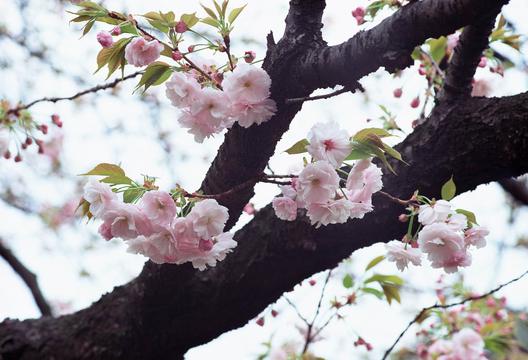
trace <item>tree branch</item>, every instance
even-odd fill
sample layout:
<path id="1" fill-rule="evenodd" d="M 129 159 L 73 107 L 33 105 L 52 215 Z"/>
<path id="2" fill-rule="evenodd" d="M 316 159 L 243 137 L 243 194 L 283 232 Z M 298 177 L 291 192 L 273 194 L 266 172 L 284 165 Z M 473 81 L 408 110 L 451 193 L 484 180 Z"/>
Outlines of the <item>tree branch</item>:
<path id="1" fill-rule="evenodd" d="M 411 53 L 416 46 L 420 45 L 428 38 L 434 38 L 452 33 L 463 26 L 477 22 L 484 14 L 498 13 L 501 7 L 509 1 L 505 0 L 424 0 L 411 2 L 370 30 L 360 32 L 347 41 L 341 44 L 320 49 L 313 49 L 300 66 L 304 73 L 303 81 L 313 85 L 317 88 L 351 85 L 362 77 L 382 67 L 390 72 L 403 69 L 413 64 Z"/>
<path id="2" fill-rule="evenodd" d="M 447 73 L 442 90 L 438 97 L 440 101 L 454 102 L 471 96 L 472 86 L 472 81 L 477 67 L 484 51 L 488 47 L 489 41 L 489 36 L 494 26 L 495 19 L 500 10 L 500 7 L 485 16 L 476 24 L 465 27 L 459 40 L 447 69 Z"/>
<path id="3" fill-rule="evenodd" d="M 41 291 L 38 284 L 36 275 L 33 273 L 26 267 L 20 261 L 13 253 L 10 249 L 6 247 L 0 238 L 0 256 L 8 263 L 15 273 L 17 273 L 27 286 L 31 292 L 32 295 L 39 309 L 44 316 L 48 316 L 52 315 L 51 308 Z"/>
<path id="4" fill-rule="evenodd" d="M 121 78 L 117 78 L 111 82 L 104 84 L 98 85 L 94 87 L 81 91 L 73 95 L 65 97 L 46 97 L 35 100 L 25 105 L 20 105 L 12 109 L 8 110 L 8 113 L 16 113 L 22 110 L 28 109 L 36 104 L 43 102 L 50 102 L 55 103 L 59 101 L 69 100 L 73 100 L 89 93 L 93 93 L 115 87 L 121 82 L 134 78 L 143 73 L 142 71 L 138 71 Z"/>
<path id="5" fill-rule="evenodd" d="M 183 355 L 187 349 L 211 340 L 224 332 L 243 325 L 296 284 L 314 273 L 333 267 L 357 249 L 401 236 L 407 229 L 396 219 L 401 212 L 400 204 L 376 196 L 374 200 L 375 211 L 363 219 L 350 221 L 346 224 L 314 228 L 304 216 L 293 222 L 279 221 L 270 205 L 259 211 L 251 222 L 236 233 L 237 249 L 215 268 L 199 273 L 188 264 L 179 266 L 147 264 L 138 278 L 106 295 L 89 308 L 77 313 L 52 320 L 11 321 L 0 325 L 0 354 L 23 353 L 26 359 L 63 355 L 67 358 L 87 359 L 92 358 L 119 359 L 163 358 L 170 354 L 175 357 Z M 460 193 L 473 189 L 480 184 L 522 174 L 528 171 L 528 93 L 504 98 L 471 98 L 457 107 L 457 111 L 446 117 L 435 118 L 419 126 L 396 148 L 410 165 L 392 163 L 399 176 L 385 174 L 383 190 L 400 198 L 407 198 L 417 189 L 430 196 L 438 197 L 442 184 L 453 175 Z M 25 338 L 29 330 L 41 336 L 38 341 Z M 8 339 L 12 345 L 6 350 L 1 347 L 3 339 Z M 515 135 L 497 137 L 498 133 Z"/>
<path id="6" fill-rule="evenodd" d="M 513 179 L 504 179 L 499 181 L 499 183 L 506 192 L 510 194 L 515 201 L 523 205 L 528 205 L 528 189 L 527 184 L 522 181 L 517 180 Z"/>
<path id="7" fill-rule="evenodd" d="M 382 360 L 385 360 L 389 355 L 397 344 L 409 329 L 412 325 L 419 321 L 425 314 L 431 310 L 436 309 L 447 309 L 452 307 L 459 306 L 471 301 L 481 300 L 499 291 L 503 288 L 513 283 L 518 281 L 528 274 L 528 270 L 523 273 L 517 277 L 512 279 L 481 295 L 477 296 L 473 296 L 469 297 L 457 302 L 448 304 L 435 304 L 428 307 L 424 308 L 411 320 L 403 331 L 399 335 L 395 341 L 390 347 L 384 354 Z"/>

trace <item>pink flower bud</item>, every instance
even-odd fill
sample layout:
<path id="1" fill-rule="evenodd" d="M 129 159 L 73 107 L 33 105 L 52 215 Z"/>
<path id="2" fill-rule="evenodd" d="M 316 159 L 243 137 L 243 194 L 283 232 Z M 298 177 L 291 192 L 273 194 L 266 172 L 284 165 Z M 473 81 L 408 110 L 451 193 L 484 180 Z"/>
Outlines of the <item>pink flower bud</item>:
<path id="1" fill-rule="evenodd" d="M 105 31 L 102 31 L 97 34 L 97 40 L 100 44 L 102 47 L 107 48 L 111 47 L 113 43 L 113 39 L 111 34 L 109 32 Z"/>
<path id="2" fill-rule="evenodd" d="M 352 11 L 352 16 L 356 18 L 359 17 L 364 17 L 366 13 L 364 8 L 362 7 L 358 7 Z"/>
<path id="3" fill-rule="evenodd" d="M 191 53 L 194 51 L 195 46 L 194 45 L 190 45 L 189 47 L 188 45 L 188 52 Z"/>
<path id="4" fill-rule="evenodd" d="M 11 154 L 9 150 L 8 150 L 4 152 L 3 156 L 5 159 L 9 159 L 11 158 Z"/>
<path id="5" fill-rule="evenodd" d="M 487 64 L 487 60 L 486 57 L 481 57 L 480 61 L 479 62 L 478 67 L 484 68 L 484 66 L 485 68 Z"/>
<path id="6" fill-rule="evenodd" d="M 316 280 L 314 279 L 310 279 L 309 282 L 310 285 L 313 286 L 316 284 Z"/>
<path id="7" fill-rule="evenodd" d="M 172 59 L 176 61 L 181 61 L 179 60 L 183 59 L 183 56 L 180 51 L 176 50 L 174 51 L 173 51 L 171 55 Z"/>
<path id="8" fill-rule="evenodd" d="M 251 63 L 255 60 L 256 56 L 256 53 L 253 51 L 246 51 L 244 57 L 245 62 L 247 63 Z"/>
<path id="9" fill-rule="evenodd" d="M 402 88 L 396 88 L 398 89 L 394 89 L 393 94 L 395 98 L 400 98 L 402 95 Z"/>
<path id="10" fill-rule="evenodd" d="M 410 105 L 412 108 L 416 108 L 420 105 L 420 101 L 419 97 L 414 98 L 411 102 Z"/>
<path id="11" fill-rule="evenodd" d="M 25 150 L 27 149 L 28 145 L 26 143 L 22 143 L 21 146 L 22 149 Z"/>
<path id="12" fill-rule="evenodd" d="M 27 137 L 25 141 L 25 144 L 29 146 L 30 145 L 33 143 L 33 139 L 29 137 Z"/>
<path id="13" fill-rule="evenodd" d="M 370 343 L 366 343 L 366 347 L 367 351 L 371 351 L 373 348 L 371 344 Z"/>
<path id="14" fill-rule="evenodd" d="M 118 26 L 114 27 L 111 31 L 111 35 L 115 36 L 119 36 L 121 34 L 121 30 L 120 26 Z"/>
<path id="15" fill-rule="evenodd" d="M 51 115 L 52 123 L 59 127 L 62 127 L 63 124 L 59 116 L 60 115 L 54 114 L 52 116 Z"/>
<path id="16" fill-rule="evenodd" d="M 45 136 L 48 132 L 48 126 L 44 124 L 42 124 L 38 126 L 38 128 Z"/>
<path id="17" fill-rule="evenodd" d="M 419 70 L 418 68 L 418 73 L 423 76 L 424 75 L 426 74 L 426 71 L 423 66 L 420 66 Z"/>
<path id="18" fill-rule="evenodd" d="M 188 29 L 187 25 L 183 21 L 179 21 L 176 25 L 175 27 L 175 31 L 178 33 L 183 33 L 187 31 Z"/>
<path id="19" fill-rule="evenodd" d="M 17 154 L 14 159 L 15 162 L 21 162 L 22 160 L 22 158 L 20 154 Z"/>
<path id="20" fill-rule="evenodd" d="M 274 317 L 275 317 L 279 314 L 278 313 L 276 310 L 272 309 L 271 311 L 271 315 Z"/>
<path id="21" fill-rule="evenodd" d="M 261 317 L 257 319 L 256 324 L 260 326 L 264 326 L 265 321 L 263 317 Z"/>
<path id="22" fill-rule="evenodd" d="M 398 218 L 399 221 L 402 222 L 407 222 L 408 220 L 408 216 L 405 214 L 400 214 Z"/>
<path id="23" fill-rule="evenodd" d="M 255 209 L 253 204 L 251 203 L 249 203 L 244 206 L 243 211 L 249 215 L 253 215 L 255 213 Z"/>

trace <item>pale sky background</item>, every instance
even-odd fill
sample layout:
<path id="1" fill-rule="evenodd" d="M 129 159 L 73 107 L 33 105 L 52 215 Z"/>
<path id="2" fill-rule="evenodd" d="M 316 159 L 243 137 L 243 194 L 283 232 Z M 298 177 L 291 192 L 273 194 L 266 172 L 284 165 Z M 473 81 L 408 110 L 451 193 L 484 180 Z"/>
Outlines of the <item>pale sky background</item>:
<path id="1" fill-rule="evenodd" d="M 49 167 L 39 156 L 21 164 L 0 160 L 0 178 L 19 184 L 15 190 L 29 195 L 39 203 L 59 204 L 81 195 L 75 186 L 76 176 L 100 162 L 120 162 L 128 174 L 135 178 L 147 174 L 159 177 L 159 184 L 164 190 L 177 181 L 189 190 L 198 187 L 223 137 L 219 136 L 199 144 L 176 123 L 177 111 L 164 96 L 164 87 L 152 89 L 148 97 L 157 96 L 159 102 L 139 102 L 140 96 L 132 93 L 135 83 L 133 79 L 122 86 L 118 97 L 103 94 L 91 95 L 76 103 L 40 104 L 31 109 L 35 118 L 44 118 L 53 113 L 59 113 L 64 122 L 63 178 L 47 178 Z M 127 253 L 121 241 L 106 242 L 96 235 L 97 224 L 66 226 L 56 233 L 46 230 L 41 220 L 8 207 L 0 201 L 0 235 L 27 266 L 37 274 L 44 293 L 54 304 L 65 304 L 65 309 L 76 310 L 87 306 L 117 285 L 125 283 L 139 273 L 145 258 Z M 81 77 L 87 84 L 81 85 L 66 77 L 53 74 L 8 41 L 1 41 L 0 64 L 7 63 L 8 69 L 0 68 L 0 98 L 26 102 L 44 96 L 65 96 L 104 81 L 104 70 L 94 76 L 96 54 L 99 49 L 94 31 L 82 39 L 77 27 L 68 23 L 70 16 L 64 12 L 74 8 L 68 4 L 64 9 L 53 2 L 33 0 L 29 11 L 33 26 L 39 29 L 39 36 L 31 39 L 34 44 L 43 44 L 51 50 L 51 62 L 67 72 Z M 425 82 L 413 67 L 395 80 L 382 70 L 363 79 L 370 102 L 362 95 L 345 94 L 330 100 L 306 103 L 280 142 L 270 164 L 277 173 L 285 173 L 301 159 L 282 153 L 286 148 L 303 137 L 316 122 L 334 120 L 352 133 L 366 126 L 381 126 L 381 122 L 365 123 L 367 118 L 377 119 L 381 114 L 377 104 L 386 105 L 397 117 L 399 125 L 407 131 L 419 112 L 409 107 L 410 100 L 424 91 Z M 331 359 L 367 358 L 376 360 L 421 308 L 433 304 L 435 281 L 442 272 L 426 265 L 419 268 L 412 267 L 401 275 L 415 288 L 424 288 L 424 295 L 404 294 L 402 304 L 391 305 L 369 298 L 349 310 L 346 321 L 336 322 L 323 333 L 325 340 L 314 344 L 311 348 L 316 355 Z M 502 190 L 494 183 L 455 198 L 455 205 L 475 211 L 480 224 L 490 227 L 489 246 L 473 252 L 473 265 L 460 273 L 476 291 L 486 291 L 528 269 L 527 250 L 511 249 L 520 236 L 528 236 L 528 211 L 522 208 L 516 212 L 514 226 L 507 225 L 509 211 Z M 188 351 L 186 358 L 190 360 L 217 358 L 219 354 L 234 359 L 253 359 L 265 349 L 261 344 L 273 337 L 273 344 L 278 347 L 287 342 L 299 343 L 303 340 L 294 326 L 300 322 L 283 299 L 273 306 L 281 315 L 273 320 L 266 309 L 266 325 L 260 328 L 251 321 L 245 327 L 225 334 L 210 343 Z M 239 18 L 232 40 L 234 52 L 240 54 L 249 49 L 256 50 L 258 59 L 263 56 L 265 35 L 272 29 L 277 41 L 283 32 L 288 3 L 283 0 L 256 1 L 252 0 Z M 0 318 L 31 318 L 39 315 L 27 288 L 0 258 Z M 367 1 L 328 1 L 324 19 L 324 37 L 331 45 L 344 41 L 359 30 L 350 12 Z M 144 1 L 105 1 L 106 8 L 121 10 L 125 8 L 134 14 L 155 10 L 172 10 L 177 13 L 200 11 L 197 1 Z M 382 244 L 355 252 L 351 262 L 339 267 L 327 291 L 328 298 L 342 293 L 341 278 L 348 272 L 359 274 L 371 258 L 384 253 Z M 507 72 L 505 80 L 480 68 L 476 78 L 486 78 L 494 84 L 493 95 L 508 95 L 526 91 L 528 85 L 525 73 L 515 70 Z M 308 318 L 312 318 L 322 282 L 319 274 L 317 286 L 298 286 L 288 295 Z M 512 0 L 503 13 L 516 24 L 521 34 L 528 35 L 527 4 L 522 0 Z M 20 18 L 11 0 L 0 0 L 0 23 L 14 33 L 20 32 Z M 526 310 L 528 278 L 502 291 L 512 307 Z M 254 201 L 258 209 L 268 203 L 279 191 L 275 186 L 257 185 Z M 167 134 L 173 155 L 168 157 L 156 140 L 157 127 Z M 358 334 L 373 344 L 375 350 L 369 354 L 352 346 Z M 383 273 L 398 273 L 393 263 L 382 263 L 377 270 Z M 393 99 L 392 90 L 402 85 L 404 89 L 402 99 Z M 501 259 L 497 260 L 497 243 L 508 244 Z M 456 281 L 459 275 L 446 275 L 446 281 Z M 251 219 L 248 215 L 242 215 L 239 226 Z M 412 329 L 402 343 L 413 341 Z M 232 0 L 233 6 L 241 6 L 243 2 Z M 79 276 L 86 271 L 90 276 Z"/>

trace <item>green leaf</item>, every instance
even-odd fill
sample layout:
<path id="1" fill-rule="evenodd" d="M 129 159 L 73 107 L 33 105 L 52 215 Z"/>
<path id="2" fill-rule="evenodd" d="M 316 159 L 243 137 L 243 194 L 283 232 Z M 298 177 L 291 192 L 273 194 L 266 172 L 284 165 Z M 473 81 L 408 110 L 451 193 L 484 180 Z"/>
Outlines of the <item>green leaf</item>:
<path id="1" fill-rule="evenodd" d="M 121 184 L 127 185 L 131 185 L 133 181 L 128 177 L 124 175 L 111 175 L 100 180 L 100 182 L 116 185 Z"/>
<path id="2" fill-rule="evenodd" d="M 366 159 L 372 157 L 373 157 L 373 155 L 369 150 L 369 149 L 361 144 L 356 143 L 352 143 L 352 149 L 351 153 L 347 156 L 345 160 L 357 160 Z"/>
<path id="3" fill-rule="evenodd" d="M 370 261 L 365 269 L 365 271 L 367 271 L 374 267 L 378 264 L 385 259 L 385 256 L 381 255 L 382 256 L 379 256 Z"/>
<path id="4" fill-rule="evenodd" d="M 395 300 L 399 303 L 401 303 L 401 300 L 398 286 L 396 286 L 388 284 L 383 284 L 382 287 L 384 293 L 388 303 L 391 304 L 393 299 Z"/>
<path id="5" fill-rule="evenodd" d="M 221 14 L 222 16 L 222 10 L 220 6 L 216 1 L 217 0 L 213 0 L 214 5 L 218 14 L 222 17 Z"/>
<path id="6" fill-rule="evenodd" d="M 344 287 L 348 289 L 353 287 L 354 283 L 353 277 L 349 274 L 346 274 L 342 281 Z"/>
<path id="7" fill-rule="evenodd" d="M 465 215 L 468 220 L 471 223 L 469 224 L 474 224 L 478 225 L 475 214 L 472 212 L 467 210 L 461 209 L 456 209 L 455 211 L 458 213 Z"/>
<path id="8" fill-rule="evenodd" d="M 137 201 L 142 196 L 145 191 L 144 189 L 140 188 L 132 188 L 125 190 L 123 193 L 123 201 L 126 203 L 133 203 Z"/>
<path id="9" fill-rule="evenodd" d="M 353 137 L 354 140 L 360 142 L 367 139 L 371 137 L 371 135 L 375 135 L 381 138 L 394 136 L 387 131 L 387 130 L 380 128 L 365 128 L 356 133 Z"/>
<path id="10" fill-rule="evenodd" d="M 306 147 L 309 143 L 307 139 L 302 139 L 297 142 L 285 151 L 286 153 L 291 154 L 299 154 L 307 152 Z"/>
<path id="11" fill-rule="evenodd" d="M 143 86 L 145 91 L 151 86 L 158 85 L 162 83 L 169 78 L 172 73 L 170 65 L 161 61 L 157 61 L 150 64 L 145 70 L 139 82 L 136 87 L 136 90 Z"/>
<path id="12" fill-rule="evenodd" d="M 399 285 L 399 286 L 403 285 L 403 279 L 398 276 L 394 275 L 375 274 L 363 282 L 365 283 L 365 284 L 373 282 L 378 282 L 381 284 L 388 284 Z"/>
<path id="13" fill-rule="evenodd" d="M 207 17 L 200 20 L 201 22 L 211 26 L 217 28 L 221 25 L 220 24 L 217 19 L 216 21 L 215 19 L 210 17 Z"/>
<path id="14" fill-rule="evenodd" d="M 83 31 L 82 36 L 84 36 L 90 31 L 93 26 L 95 22 L 95 19 L 92 19 L 87 22 L 83 28 Z"/>
<path id="15" fill-rule="evenodd" d="M 368 287 L 363 287 L 361 290 L 365 293 L 371 294 L 375 296 L 380 299 L 382 299 L 384 295 L 385 294 L 381 291 L 374 288 Z"/>
<path id="16" fill-rule="evenodd" d="M 163 33 L 167 33 L 169 30 L 169 26 L 167 26 L 163 20 L 155 20 L 147 19 L 147 20 L 151 26 L 152 26 Z"/>
<path id="17" fill-rule="evenodd" d="M 108 60 L 108 66 L 109 72 L 106 78 L 109 78 L 115 70 L 119 67 L 123 69 L 126 62 L 124 57 L 125 49 L 128 44 L 134 37 L 125 38 L 121 39 L 114 43 L 112 47 L 110 48 L 111 50 Z"/>
<path id="18" fill-rule="evenodd" d="M 456 186 L 453 180 L 453 176 L 442 186 L 441 191 L 441 198 L 448 201 L 455 197 L 456 191 Z"/>
<path id="19" fill-rule="evenodd" d="M 421 60 L 421 50 L 420 46 L 416 46 L 418 47 L 415 47 L 411 55 L 411 58 L 415 60 Z"/>
<path id="20" fill-rule="evenodd" d="M 247 5 L 247 4 L 241 7 L 232 9 L 229 14 L 228 19 L 229 23 L 231 23 L 232 24 L 240 14 L 242 11 Z"/>
<path id="21" fill-rule="evenodd" d="M 435 62 L 439 63 L 445 55 L 447 46 L 447 37 L 443 36 L 437 39 L 431 39 L 426 42 L 429 46 L 429 51 L 431 56 L 434 60 Z"/>
<path id="22" fill-rule="evenodd" d="M 98 69 L 94 72 L 97 72 L 108 63 L 109 60 L 112 53 L 112 48 L 102 48 L 99 52 L 97 56 L 97 63 Z"/>
<path id="23" fill-rule="evenodd" d="M 180 19 L 180 20 L 184 22 L 189 29 L 195 25 L 199 22 L 199 18 L 195 15 L 197 13 L 193 13 L 191 14 L 183 14 Z"/>
<path id="24" fill-rule="evenodd" d="M 402 158 L 401 154 L 396 150 L 390 146 L 384 143 L 383 146 L 383 150 L 389 155 L 396 159 L 405 163 L 406 163 Z"/>
<path id="25" fill-rule="evenodd" d="M 114 164 L 106 163 L 100 163 L 87 173 L 81 174 L 79 175 L 82 176 L 96 175 L 99 176 L 125 176 L 125 173 L 123 169 L 119 166 Z"/>
<path id="26" fill-rule="evenodd" d="M 91 17 L 93 16 L 81 15 L 76 17 L 73 19 L 69 21 L 72 22 L 82 22 L 87 21 L 93 18 Z"/>
<path id="27" fill-rule="evenodd" d="M 218 20 L 218 18 L 215 13 L 212 9 L 205 6 L 201 4 L 202 7 L 211 18 Z"/>

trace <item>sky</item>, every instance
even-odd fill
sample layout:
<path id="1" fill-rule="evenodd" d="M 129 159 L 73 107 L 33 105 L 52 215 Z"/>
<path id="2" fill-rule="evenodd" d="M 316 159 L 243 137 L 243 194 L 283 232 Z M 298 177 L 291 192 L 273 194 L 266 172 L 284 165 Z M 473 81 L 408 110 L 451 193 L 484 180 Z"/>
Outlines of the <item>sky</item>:
<path id="1" fill-rule="evenodd" d="M 61 177 L 49 177 L 50 165 L 36 157 L 21 165 L 3 161 L 0 166 L 1 186 L 11 185 L 21 196 L 28 195 L 35 203 L 57 205 L 80 196 L 77 176 L 100 162 L 117 162 L 135 179 L 144 174 L 158 176 L 161 188 L 167 189 L 176 181 L 189 190 L 198 187 L 223 137 L 219 136 L 199 144 L 176 123 L 177 111 L 165 97 L 163 87 L 154 88 L 145 98 L 133 93 L 134 81 L 122 85 L 116 97 L 106 94 L 90 95 L 80 101 L 38 105 L 31 110 L 35 117 L 43 118 L 57 112 L 64 121 Z M 126 254 L 124 245 L 118 241 L 106 242 L 96 235 L 97 224 L 78 221 L 55 232 L 48 231 L 38 217 L 28 215 L 0 203 L 0 235 L 27 266 L 37 274 L 44 293 L 60 311 L 66 312 L 84 308 L 117 285 L 124 284 L 138 274 L 145 260 L 142 256 Z M 80 40 L 79 28 L 69 24 L 71 5 L 62 7 L 53 2 L 33 0 L 28 12 L 37 35 L 29 39 L 32 43 L 49 48 L 53 65 L 79 78 L 80 82 L 67 75 L 59 76 L 49 71 L 37 61 L 27 59 L 27 54 L 8 42 L 0 42 L 4 50 L 0 52 L 0 84 L 10 84 L 0 88 L 0 98 L 26 102 L 39 97 L 69 95 L 87 87 L 104 82 L 105 73 L 94 74 L 95 58 L 99 46 L 95 40 L 95 31 Z M 286 173 L 300 161 L 299 157 L 287 155 L 283 151 L 303 137 L 316 122 L 336 121 L 351 133 L 367 126 L 382 126 L 379 121 L 365 122 L 381 115 L 378 105 L 385 105 L 397 116 L 398 124 L 407 132 L 411 131 L 411 123 L 418 113 L 409 107 L 410 101 L 424 90 L 425 82 L 412 67 L 396 80 L 381 69 L 361 80 L 368 94 L 345 94 L 328 100 L 307 102 L 277 146 L 277 152 L 269 162 L 276 173 Z M 410 319 L 423 307 L 434 303 L 434 286 L 442 271 L 423 266 L 406 270 L 402 275 L 415 288 L 424 289 L 423 294 L 405 294 L 401 304 L 388 305 L 377 300 L 367 300 L 348 311 L 346 321 L 333 323 L 323 334 L 325 340 L 313 344 L 314 354 L 333 359 L 365 358 L 377 359 L 382 351 L 391 344 Z M 474 210 L 480 223 L 490 228 L 489 246 L 474 253 L 472 266 L 462 271 L 463 277 L 477 291 L 485 291 L 523 272 L 526 268 L 526 251 L 512 248 L 519 237 L 528 236 L 528 210 L 520 209 L 514 213 L 515 223 L 509 224 L 510 211 L 502 191 L 496 184 L 489 184 L 454 199 L 457 206 Z M 271 307 L 265 310 L 266 324 L 261 328 L 252 320 L 245 327 L 224 334 L 214 341 L 189 351 L 185 358 L 191 360 L 209 359 L 222 354 L 234 359 L 253 359 L 265 349 L 261 344 L 273 337 L 274 346 L 290 343 L 296 344 L 302 340 L 295 325 L 300 323 L 291 307 L 282 299 L 272 306 L 281 314 L 273 320 L 269 315 Z M 283 31 L 288 2 L 279 0 L 259 1 L 252 0 L 238 19 L 232 42 L 235 53 L 253 49 L 259 58 L 265 54 L 265 35 L 272 30 L 277 40 Z M 26 287 L 4 262 L 0 261 L 0 318 L 32 318 L 40 315 Z M 367 1 L 329 1 L 324 16 L 324 36 L 329 44 L 337 44 L 354 35 L 359 29 L 349 12 Z M 198 11 L 198 2 L 151 1 L 146 2 L 110 0 L 105 2 L 106 7 L 138 14 L 153 10 L 174 10 L 177 14 Z M 359 273 L 372 258 L 384 253 L 383 244 L 354 252 L 352 260 L 337 268 L 327 291 L 328 298 L 342 293 L 341 278 L 347 273 Z M 507 73 L 504 80 L 479 68 L 476 78 L 487 78 L 493 85 L 493 96 L 511 95 L 527 90 L 526 74 L 516 70 Z M 324 274 L 319 274 L 317 286 L 299 285 L 288 296 L 305 316 L 312 316 Z M 505 16 L 516 25 L 520 33 L 528 35 L 528 23 L 525 18 L 526 3 L 522 0 L 513 0 L 504 10 Z M 21 31 L 20 19 L 13 2 L 0 0 L 0 23 L 14 33 Z M 524 279 L 502 291 L 509 299 L 512 307 L 526 310 L 528 280 Z M 278 193 L 278 188 L 269 184 L 258 184 L 253 202 L 257 208 L 264 206 Z M 373 344 L 375 350 L 370 354 L 352 347 L 358 333 Z M 393 263 L 382 263 L 377 271 L 388 273 L 398 273 Z M 169 154 L 160 147 L 158 137 L 161 132 L 171 150 Z M 403 97 L 399 99 L 392 98 L 392 90 L 403 86 Z M 250 215 L 242 215 L 237 228 L 250 220 Z M 506 244 L 502 257 L 497 257 L 499 244 Z M 448 275 L 445 281 L 456 281 L 459 275 Z M 413 341 L 411 330 L 402 343 Z M 243 2 L 232 0 L 233 7 Z"/>

